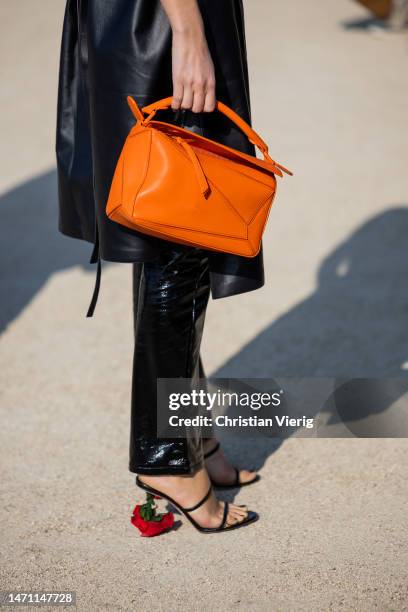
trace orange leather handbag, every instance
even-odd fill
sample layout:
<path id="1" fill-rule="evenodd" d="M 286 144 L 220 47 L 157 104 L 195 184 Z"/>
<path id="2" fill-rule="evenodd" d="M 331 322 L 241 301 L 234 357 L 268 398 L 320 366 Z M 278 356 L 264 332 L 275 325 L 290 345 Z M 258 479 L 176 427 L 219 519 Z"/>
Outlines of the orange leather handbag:
<path id="1" fill-rule="evenodd" d="M 166 98 L 140 109 L 132 97 L 128 97 L 127 101 L 137 121 L 128 135 L 116 166 L 106 210 L 108 217 L 119 224 L 159 238 L 196 247 L 254 258 L 260 250 L 262 235 L 276 191 L 276 175 L 282 176 L 282 171 L 292 174 L 289 170 L 272 160 L 268 153 L 268 147 L 253 129 L 232 110 L 221 102 L 217 102 L 216 108 L 234 122 L 263 154 L 263 160 L 228 147 L 172 124 L 153 119 L 157 111 L 171 107 L 172 97 Z"/>

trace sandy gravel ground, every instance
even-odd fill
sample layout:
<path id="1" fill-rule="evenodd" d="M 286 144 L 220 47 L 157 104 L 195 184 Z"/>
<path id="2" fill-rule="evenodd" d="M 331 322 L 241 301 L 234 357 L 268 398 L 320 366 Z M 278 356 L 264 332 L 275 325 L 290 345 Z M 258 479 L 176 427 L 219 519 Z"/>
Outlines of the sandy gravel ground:
<path id="1" fill-rule="evenodd" d="M 187 525 L 160 538 L 143 540 L 129 522 L 130 511 L 139 497 L 127 468 L 132 328 L 130 266 L 106 265 L 96 318 L 87 321 L 84 316 L 94 279 L 87 263 L 90 247 L 57 234 L 57 212 L 53 147 L 59 38 L 63 11 L 63 0 L 20 1 L 0 3 L 1 129 L 0 229 L 1 233 L 1 486 L 2 490 L 1 589 L 75 589 L 80 610 L 204 610 L 315 611 L 319 610 L 408 611 L 407 446 L 406 439 L 290 439 L 279 445 L 273 441 L 230 443 L 226 447 L 233 459 L 261 469 L 262 482 L 234 496 L 260 512 L 262 520 L 249 529 L 212 537 L 200 536 Z M 252 294 L 210 303 L 203 352 L 207 372 L 221 376 L 405 376 L 408 368 L 407 318 L 408 152 L 407 126 L 408 74 L 408 43 L 405 36 L 364 27 L 365 11 L 346 0 L 247 0 L 246 7 L 254 124 L 269 143 L 272 155 L 295 170 L 297 177 L 284 181 L 265 239 L 267 287 Z"/>

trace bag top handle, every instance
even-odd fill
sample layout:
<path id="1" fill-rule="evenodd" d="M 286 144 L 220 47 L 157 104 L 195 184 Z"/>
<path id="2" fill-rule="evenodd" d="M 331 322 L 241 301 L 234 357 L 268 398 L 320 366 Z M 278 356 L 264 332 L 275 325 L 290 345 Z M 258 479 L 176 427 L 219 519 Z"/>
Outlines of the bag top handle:
<path id="1" fill-rule="evenodd" d="M 220 101 L 216 101 L 216 109 L 227 117 L 246 135 L 248 139 L 254 146 L 258 147 L 264 156 L 265 160 L 272 162 L 287 174 L 292 175 L 291 171 L 272 160 L 269 155 L 267 145 L 262 139 L 236 112 Z M 126 100 L 136 119 L 147 125 L 154 116 L 157 111 L 166 109 L 171 107 L 172 101 L 172 97 L 164 98 L 140 109 L 134 99 L 129 95 Z"/>
<path id="2" fill-rule="evenodd" d="M 216 109 L 227 117 L 240 128 L 243 133 L 248 137 L 249 141 L 260 149 L 264 154 L 268 154 L 268 147 L 264 141 L 260 137 L 236 112 L 220 101 L 216 101 Z M 167 97 L 143 108 L 143 113 L 150 115 L 151 113 L 171 107 L 172 101 L 172 97 Z"/>

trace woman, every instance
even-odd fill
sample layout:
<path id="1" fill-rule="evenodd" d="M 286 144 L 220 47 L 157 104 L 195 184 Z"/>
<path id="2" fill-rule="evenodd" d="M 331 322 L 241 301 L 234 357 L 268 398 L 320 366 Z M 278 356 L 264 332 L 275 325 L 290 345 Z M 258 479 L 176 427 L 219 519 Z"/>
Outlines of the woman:
<path id="1" fill-rule="evenodd" d="M 94 243 L 96 254 L 104 260 L 134 263 L 134 317 L 135 345 L 132 394 L 130 470 L 138 474 L 138 485 L 159 491 L 178 504 L 198 528 L 218 531 L 244 525 L 256 520 L 257 515 L 243 507 L 218 501 L 210 483 L 226 486 L 242 486 L 257 481 L 258 475 L 246 470 L 238 471 L 230 465 L 215 439 L 156 440 L 156 378 L 192 377 L 204 377 L 200 357 L 200 345 L 209 293 L 216 299 L 256 289 L 263 285 L 262 252 L 252 259 L 206 251 L 174 244 L 138 233 L 111 221 L 105 214 L 105 207 L 117 159 L 133 120 L 126 104 L 126 95 L 132 95 L 141 107 L 173 93 L 172 110 L 167 111 L 166 121 L 178 121 L 186 128 L 251 154 L 255 152 L 244 135 L 224 117 L 214 111 L 216 98 L 229 105 L 249 123 L 250 116 L 242 0 L 67 0 L 61 55 L 57 135 L 57 153 L 60 206 L 59 230 L 65 234 Z"/>

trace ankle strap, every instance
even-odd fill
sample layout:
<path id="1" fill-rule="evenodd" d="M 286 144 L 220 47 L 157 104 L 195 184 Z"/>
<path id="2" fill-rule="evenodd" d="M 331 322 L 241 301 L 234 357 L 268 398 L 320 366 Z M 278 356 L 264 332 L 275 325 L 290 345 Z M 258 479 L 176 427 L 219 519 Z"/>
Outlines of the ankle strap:
<path id="1" fill-rule="evenodd" d="M 210 496 L 212 492 L 212 485 L 210 485 L 210 487 L 207 493 L 201 501 L 192 507 L 188 508 L 181 508 L 184 512 L 188 512 L 188 513 L 192 512 L 197 509 L 201 506 L 207 501 Z"/>
<path id="2" fill-rule="evenodd" d="M 204 459 L 206 459 L 208 458 L 217 452 L 220 448 L 220 444 L 221 443 L 217 442 L 216 446 L 211 450 L 208 452 L 204 454 Z"/>

